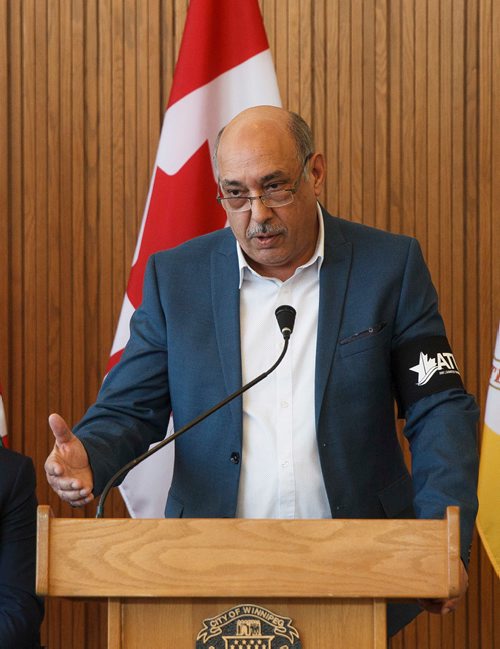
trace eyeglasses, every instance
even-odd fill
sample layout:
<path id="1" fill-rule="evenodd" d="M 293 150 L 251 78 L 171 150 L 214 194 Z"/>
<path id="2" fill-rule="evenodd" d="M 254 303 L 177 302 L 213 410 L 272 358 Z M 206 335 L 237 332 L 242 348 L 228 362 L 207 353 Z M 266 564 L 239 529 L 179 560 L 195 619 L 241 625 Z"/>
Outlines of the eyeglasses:
<path id="1" fill-rule="evenodd" d="M 216 199 L 223 207 L 228 212 L 244 212 L 252 210 L 253 201 L 260 200 L 267 208 L 276 208 L 285 206 L 294 202 L 294 194 L 297 192 L 306 164 L 312 156 L 312 152 L 306 158 L 304 162 L 299 176 L 291 188 L 273 190 L 258 196 L 222 196 L 218 195 Z M 219 186 L 219 191 L 222 191 Z"/>

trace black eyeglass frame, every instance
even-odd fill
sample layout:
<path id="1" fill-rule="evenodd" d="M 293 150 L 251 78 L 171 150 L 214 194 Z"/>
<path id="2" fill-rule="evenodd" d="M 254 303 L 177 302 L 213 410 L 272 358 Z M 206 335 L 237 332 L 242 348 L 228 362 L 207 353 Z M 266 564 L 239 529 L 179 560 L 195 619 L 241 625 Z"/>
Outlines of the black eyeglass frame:
<path id="1" fill-rule="evenodd" d="M 260 200 L 267 208 L 274 208 L 283 207 L 292 203 L 294 199 L 294 195 L 297 191 L 305 168 L 314 153 L 309 153 L 306 157 L 303 163 L 300 174 L 296 181 L 291 188 L 274 190 L 257 196 L 249 196 L 227 197 L 221 196 L 220 193 L 222 190 L 220 186 L 220 182 L 218 182 L 218 194 L 215 199 L 222 205 L 226 212 L 237 213 L 251 211 L 252 209 L 253 201 Z M 267 199 L 272 198 L 272 193 L 288 192 L 290 196 L 290 199 L 277 205 L 270 205 L 266 203 Z M 225 205 L 231 200 L 248 200 L 250 206 L 236 209 L 231 209 Z"/>

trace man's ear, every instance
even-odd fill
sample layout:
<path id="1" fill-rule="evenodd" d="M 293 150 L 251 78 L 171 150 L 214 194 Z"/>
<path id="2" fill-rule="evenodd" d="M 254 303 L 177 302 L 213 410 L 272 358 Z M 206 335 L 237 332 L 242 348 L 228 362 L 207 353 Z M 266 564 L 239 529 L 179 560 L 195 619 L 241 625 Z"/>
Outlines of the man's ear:
<path id="1" fill-rule="evenodd" d="M 326 170 L 325 160 L 322 153 L 314 153 L 311 159 L 310 166 L 310 172 L 313 177 L 313 183 L 316 197 L 320 195 L 325 180 Z"/>

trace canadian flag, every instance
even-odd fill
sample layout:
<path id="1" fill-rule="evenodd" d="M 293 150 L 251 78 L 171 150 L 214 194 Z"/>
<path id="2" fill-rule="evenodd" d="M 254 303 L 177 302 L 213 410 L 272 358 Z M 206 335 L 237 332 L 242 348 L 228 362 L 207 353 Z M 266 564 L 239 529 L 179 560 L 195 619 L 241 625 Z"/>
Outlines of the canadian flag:
<path id="1" fill-rule="evenodd" d="M 8 445 L 7 427 L 2 395 L 2 388 L 0 383 L 0 445 L 8 448 L 9 444 Z"/>
<path id="2" fill-rule="evenodd" d="M 220 129 L 242 110 L 257 105 L 281 105 L 274 67 L 257 0 L 191 0 L 168 104 L 164 119 L 155 166 L 124 300 L 107 370 L 118 362 L 129 337 L 129 319 L 141 302 L 144 271 L 149 256 L 156 251 L 173 247 L 187 240 L 225 226 L 225 213 L 215 200 L 217 185 L 212 159 L 214 141 Z M 162 517 L 172 474 L 174 444 L 170 444 L 130 472 L 120 489 L 130 514 L 135 517 Z"/>

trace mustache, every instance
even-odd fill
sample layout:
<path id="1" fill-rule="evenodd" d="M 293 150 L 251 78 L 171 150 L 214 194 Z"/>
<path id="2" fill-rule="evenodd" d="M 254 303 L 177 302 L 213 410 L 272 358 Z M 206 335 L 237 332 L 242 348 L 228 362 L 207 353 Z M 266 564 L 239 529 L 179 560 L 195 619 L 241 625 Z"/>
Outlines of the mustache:
<path id="1" fill-rule="evenodd" d="M 287 231 L 285 227 L 277 225 L 273 225 L 268 223 L 263 223 L 255 225 L 247 229 L 246 234 L 247 239 L 251 239 L 258 236 L 267 235 L 273 235 L 286 234 Z"/>

